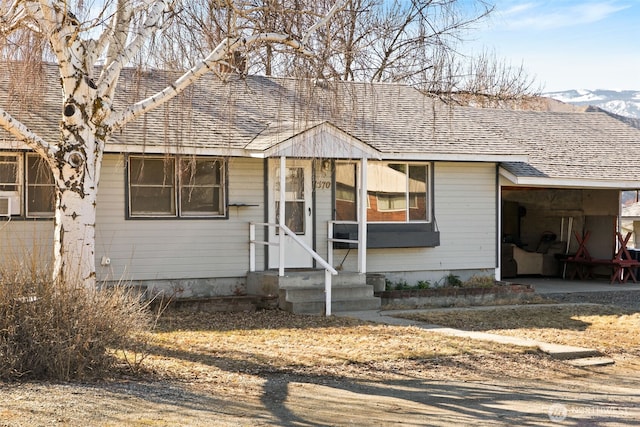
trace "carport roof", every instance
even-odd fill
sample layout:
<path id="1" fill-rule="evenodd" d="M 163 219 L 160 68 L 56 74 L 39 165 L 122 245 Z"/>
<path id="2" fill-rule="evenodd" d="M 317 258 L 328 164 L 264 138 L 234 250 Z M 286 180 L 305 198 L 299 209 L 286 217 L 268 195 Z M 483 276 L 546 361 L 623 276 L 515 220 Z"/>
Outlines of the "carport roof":
<path id="1" fill-rule="evenodd" d="M 602 112 L 579 113 L 493 110 L 491 114 L 483 115 L 483 124 L 489 129 L 508 136 L 510 140 L 524 148 L 528 155 L 528 162 L 505 162 L 501 164 L 501 173 L 515 184 L 551 186 L 616 188 L 637 188 L 640 180 L 640 131 Z"/>

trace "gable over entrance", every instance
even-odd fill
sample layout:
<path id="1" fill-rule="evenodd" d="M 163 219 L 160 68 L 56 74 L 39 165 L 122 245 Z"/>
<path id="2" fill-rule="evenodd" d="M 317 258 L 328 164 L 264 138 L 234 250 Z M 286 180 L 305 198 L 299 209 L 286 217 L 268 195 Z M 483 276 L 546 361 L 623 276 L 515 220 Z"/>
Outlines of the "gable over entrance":
<path id="1" fill-rule="evenodd" d="M 245 148 L 252 157 L 271 157 L 328 158 L 356 159 L 365 158 L 382 159 L 381 153 L 374 148 L 340 129 L 327 121 L 308 123 L 300 125 L 292 122 L 284 122 L 272 123 L 252 141 Z"/>

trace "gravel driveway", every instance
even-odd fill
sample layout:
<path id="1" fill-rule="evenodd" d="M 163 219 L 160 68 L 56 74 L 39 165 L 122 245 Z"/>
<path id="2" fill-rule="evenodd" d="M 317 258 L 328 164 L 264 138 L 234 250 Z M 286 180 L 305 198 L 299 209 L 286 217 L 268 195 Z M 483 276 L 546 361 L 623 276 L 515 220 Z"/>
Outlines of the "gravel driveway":
<path id="1" fill-rule="evenodd" d="M 554 293 L 544 295 L 558 302 L 567 303 L 593 303 L 617 306 L 627 310 L 636 311 L 640 311 L 640 290 L 635 291 L 615 291 L 593 292 L 567 293 Z"/>

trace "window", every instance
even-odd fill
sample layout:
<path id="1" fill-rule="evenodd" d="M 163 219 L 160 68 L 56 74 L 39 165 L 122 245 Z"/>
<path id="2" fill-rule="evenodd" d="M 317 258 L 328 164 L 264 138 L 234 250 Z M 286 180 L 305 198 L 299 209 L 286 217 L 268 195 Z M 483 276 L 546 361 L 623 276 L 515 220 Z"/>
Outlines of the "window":
<path id="1" fill-rule="evenodd" d="M 20 157 L 17 155 L 8 155 L 0 154 L 0 215 L 20 215 Z"/>
<path id="2" fill-rule="evenodd" d="M 304 168 L 300 167 L 286 167 L 285 182 L 285 224 L 289 229 L 297 234 L 305 234 L 305 227 L 306 223 L 305 218 L 305 179 Z M 280 203 L 279 199 L 280 189 L 280 183 L 276 180 L 274 188 L 276 223 L 280 222 Z M 280 169 L 276 167 L 275 175 L 280 176 Z M 276 234 L 280 234 L 280 229 L 276 228 Z"/>
<path id="3" fill-rule="evenodd" d="M 50 168 L 42 158 L 36 154 L 27 154 L 26 181 L 26 186 L 27 190 L 26 195 L 27 217 L 53 217 L 55 202 L 55 191 L 53 177 Z"/>
<path id="4" fill-rule="evenodd" d="M 180 194 L 181 210 L 182 215 L 187 216 L 219 215 L 223 212 L 222 187 L 222 168 L 221 161 L 214 159 L 191 158 L 181 160 Z"/>
<path id="5" fill-rule="evenodd" d="M 16 155 L 0 155 L 0 192 L 18 192 L 19 184 L 19 157 Z"/>
<path id="6" fill-rule="evenodd" d="M 357 198 L 356 177 L 357 171 L 356 164 L 352 163 L 335 163 L 335 210 L 336 220 L 341 221 L 353 221 L 357 220 Z"/>
<path id="7" fill-rule="evenodd" d="M 369 201 L 368 218 L 369 222 L 395 222 L 418 221 L 428 221 L 427 187 L 428 166 L 424 164 L 416 164 L 381 162 L 369 162 L 368 167 L 368 196 Z"/>
<path id="8" fill-rule="evenodd" d="M 130 156 L 129 161 L 129 212 L 131 217 L 212 217 L 224 215 L 224 164 L 221 159 L 200 157 L 174 157 Z"/>
<path id="9" fill-rule="evenodd" d="M 175 158 L 130 157 L 129 162 L 130 210 L 131 216 L 175 216 L 176 212 L 175 195 Z"/>
<path id="10" fill-rule="evenodd" d="M 10 199 L 11 211 L 11 216 L 34 218 L 53 218 L 55 198 L 55 190 L 53 176 L 49 167 L 39 155 L 34 153 L 0 153 L 0 198 L 6 203 L 6 199 Z"/>
<path id="11" fill-rule="evenodd" d="M 430 221 L 428 197 L 429 164 L 369 161 L 367 168 L 367 217 L 369 222 L 389 222 Z M 360 192 L 357 188 L 357 168 L 355 164 L 347 163 L 337 163 L 335 173 L 335 207 L 337 220 L 357 220 L 357 196 Z"/>

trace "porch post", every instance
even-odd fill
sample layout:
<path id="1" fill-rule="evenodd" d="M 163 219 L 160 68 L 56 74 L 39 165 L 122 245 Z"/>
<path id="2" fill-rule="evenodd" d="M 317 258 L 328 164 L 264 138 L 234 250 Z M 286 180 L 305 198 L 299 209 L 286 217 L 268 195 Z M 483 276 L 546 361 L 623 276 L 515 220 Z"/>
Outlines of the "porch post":
<path id="1" fill-rule="evenodd" d="M 362 274 L 366 273 L 367 243 L 367 201 L 368 196 L 367 187 L 367 158 L 363 157 L 361 160 L 361 169 L 360 180 L 361 184 L 360 205 L 360 211 L 358 217 L 358 272 Z"/>
<path id="2" fill-rule="evenodd" d="M 278 222 L 279 228 L 278 227 L 279 235 L 279 276 L 284 276 L 285 242 L 285 233 L 281 227 L 284 223 L 285 219 L 286 187 L 285 189 L 286 181 L 286 156 L 280 156 L 280 174 L 279 178 L 280 182 L 279 190 L 279 218 Z"/>

